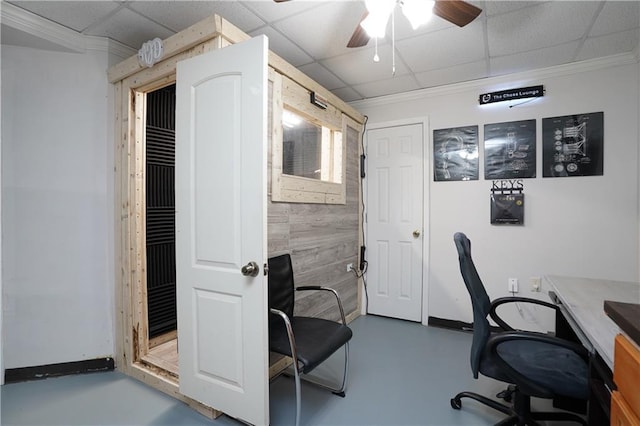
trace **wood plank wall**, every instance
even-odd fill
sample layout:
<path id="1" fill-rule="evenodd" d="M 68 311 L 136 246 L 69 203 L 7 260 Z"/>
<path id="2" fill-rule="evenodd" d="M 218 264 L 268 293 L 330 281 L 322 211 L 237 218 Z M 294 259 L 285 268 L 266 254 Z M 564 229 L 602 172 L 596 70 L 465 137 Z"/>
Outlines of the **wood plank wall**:
<path id="1" fill-rule="evenodd" d="M 290 252 L 292 258 L 296 287 L 307 285 L 319 285 L 331 287 L 338 291 L 344 305 L 345 315 L 353 314 L 357 309 L 357 280 L 353 272 L 346 272 L 346 264 L 351 263 L 357 265 L 359 249 L 359 145 L 359 131 L 351 128 L 345 138 L 347 144 L 346 205 L 292 203 L 272 202 L 269 195 L 268 208 L 268 257 Z M 295 314 L 338 320 L 339 315 L 333 295 L 326 292 L 314 292 L 310 291 L 296 294 Z M 269 127 L 268 182 L 270 195 L 272 132 Z M 272 103 L 270 98 L 268 117 L 272 117 L 271 107 Z M 271 85 L 268 96 L 272 97 Z"/>

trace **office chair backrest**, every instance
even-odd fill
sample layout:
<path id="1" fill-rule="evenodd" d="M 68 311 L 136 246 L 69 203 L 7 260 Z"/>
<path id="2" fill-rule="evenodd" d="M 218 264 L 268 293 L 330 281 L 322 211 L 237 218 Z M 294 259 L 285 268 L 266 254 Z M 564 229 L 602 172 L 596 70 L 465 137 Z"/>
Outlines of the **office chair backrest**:
<path id="1" fill-rule="evenodd" d="M 472 260 L 471 253 L 470 241 L 465 234 L 459 232 L 454 235 L 454 240 L 459 256 L 460 270 L 465 284 L 470 295 L 473 311 L 473 336 L 470 359 L 474 378 L 478 378 L 478 373 L 480 364 L 480 360 L 490 334 L 490 327 L 487 318 L 491 306 L 491 302 L 486 292 Z"/>
<path id="2" fill-rule="evenodd" d="M 294 278 L 290 254 L 284 254 L 279 256 L 273 257 L 268 260 L 269 271 L 268 272 L 268 287 L 269 307 L 280 310 L 286 314 L 289 318 L 293 317 L 294 305 Z"/>

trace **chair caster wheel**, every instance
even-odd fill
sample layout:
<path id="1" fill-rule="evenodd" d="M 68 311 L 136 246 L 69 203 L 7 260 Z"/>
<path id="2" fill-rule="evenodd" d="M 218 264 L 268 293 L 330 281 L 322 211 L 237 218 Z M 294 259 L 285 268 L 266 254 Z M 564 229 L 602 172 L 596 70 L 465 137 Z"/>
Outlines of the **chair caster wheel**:
<path id="1" fill-rule="evenodd" d="M 344 391 L 340 392 L 332 392 L 333 394 L 338 396 L 344 398 L 346 395 Z"/>
<path id="2" fill-rule="evenodd" d="M 461 409 L 461 399 L 451 398 L 450 402 L 452 408 L 457 410 Z"/>

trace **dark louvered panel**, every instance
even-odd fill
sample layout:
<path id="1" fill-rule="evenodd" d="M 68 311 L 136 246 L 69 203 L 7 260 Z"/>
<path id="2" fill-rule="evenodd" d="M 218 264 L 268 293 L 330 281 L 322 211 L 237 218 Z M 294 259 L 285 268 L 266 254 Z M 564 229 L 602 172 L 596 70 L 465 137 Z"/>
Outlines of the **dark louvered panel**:
<path id="1" fill-rule="evenodd" d="M 147 245 L 150 245 L 175 243 L 175 212 L 173 208 L 155 208 L 147 207 Z"/>
<path id="2" fill-rule="evenodd" d="M 155 127 L 147 125 L 146 130 L 147 162 L 151 164 L 170 166 L 174 166 L 175 158 L 175 131 Z"/>
<path id="3" fill-rule="evenodd" d="M 149 295 L 151 289 L 160 288 L 169 285 L 175 286 L 176 277 L 175 266 L 175 244 L 171 243 L 148 245 L 147 250 L 147 265 L 151 266 L 147 272 L 148 283 L 147 288 Z"/>
<path id="4" fill-rule="evenodd" d="M 147 196 L 147 207 L 169 207 L 173 208 L 175 204 L 175 167 L 150 164 L 148 161 L 147 166 L 146 186 Z"/>
<path id="5" fill-rule="evenodd" d="M 167 129 L 175 130 L 175 85 L 171 85 L 147 94 L 147 124 L 151 126 Z"/>
<path id="6" fill-rule="evenodd" d="M 149 336 L 150 338 L 175 330 L 177 325 L 176 316 L 175 282 L 165 285 L 156 287 L 152 291 L 148 291 L 148 307 L 150 311 L 154 312 L 153 321 L 149 321 Z"/>
<path id="7" fill-rule="evenodd" d="M 175 237 L 175 85 L 147 94 L 146 158 L 146 211 L 147 257 L 147 284 L 149 337 L 151 338 L 176 329 L 177 325 L 175 288 L 176 282 Z"/>
<path id="8" fill-rule="evenodd" d="M 175 285 L 176 281 L 175 248 L 175 244 L 173 240 L 172 242 L 161 244 L 147 244 L 147 287 L 148 307 L 149 337 L 151 338 L 169 331 L 175 330 L 177 326 Z"/>

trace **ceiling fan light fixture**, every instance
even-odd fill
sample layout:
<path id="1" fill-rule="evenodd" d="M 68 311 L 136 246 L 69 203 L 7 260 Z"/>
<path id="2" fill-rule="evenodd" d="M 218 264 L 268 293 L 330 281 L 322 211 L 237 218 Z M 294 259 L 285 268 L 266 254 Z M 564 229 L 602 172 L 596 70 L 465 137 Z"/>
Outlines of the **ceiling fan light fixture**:
<path id="1" fill-rule="evenodd" d="M 429 20 L 433 14 L 433 9 L 435 4 L 435 0 L 402 0 L 402 9 L 403 13 L 410 23 L 414 31 Z"/>
<path id="2" fill-rule="evenodd" d="M 387 23 L 392 11 L 396 4 L 396 0 L 366 0 L 365 4 L 369 13 L 367 17 L 360 23 L 361 26 L 371 38 L 384 38 Z"/>

